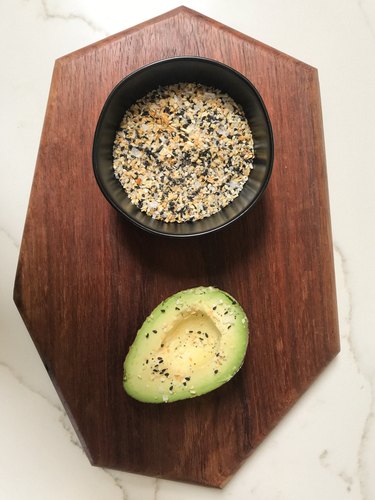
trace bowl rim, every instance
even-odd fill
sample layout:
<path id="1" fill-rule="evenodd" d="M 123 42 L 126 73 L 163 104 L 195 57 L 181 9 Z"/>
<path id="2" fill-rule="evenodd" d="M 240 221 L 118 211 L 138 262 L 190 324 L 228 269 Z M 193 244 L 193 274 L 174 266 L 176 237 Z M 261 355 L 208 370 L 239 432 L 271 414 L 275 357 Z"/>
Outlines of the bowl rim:
<path id="1" fill-rule="evenodd" d="M 187 238 L 206 235 L 221 230 L 236 221 L 250 210 L 259 200 L 263 194 L 269 182 L 273 170 L 274 156 L 274 140 L 271 122 L 267 109 L 259 92 L 252 82 L 240 72 L 229 65 L 211 58 L 191 55 L 182 55 L 165 58 L 148 63 L 134 70 L 121 79 L 112 89 L 108 95 L 102 107 L 96 126 L 92 144 L 92 163 L 95 179 L 103 195 L 113 208 L 129 221 L 146 232 L 172 238 Z M 256 96 L 260 104 L 264 114 L 269 136 L 270 150 L 268 169 L 266 176 L 258 192 L 249 205 L 239 212 L 232 218 L 215 227 L 200 231 L 185 233 L 168 233 L 162 230 L 156 228 L 152 228 L 135 219 L 119 207 L 113 199 L 98 174 L 98 164 L 96 152 L 98 139 L 105 115 L 114 97 L 120 88 L 129 80 L 133 78 L 141 72 L 146 70 L 151 67 L 168 63 L 174 61 L 199 61 L 220 67 L 232 73 L 250 87 Z M 193 224 L 196 222 L 186 221 L 177 225 Z M 164 223 L 169 225 L 172 223 Z"/>

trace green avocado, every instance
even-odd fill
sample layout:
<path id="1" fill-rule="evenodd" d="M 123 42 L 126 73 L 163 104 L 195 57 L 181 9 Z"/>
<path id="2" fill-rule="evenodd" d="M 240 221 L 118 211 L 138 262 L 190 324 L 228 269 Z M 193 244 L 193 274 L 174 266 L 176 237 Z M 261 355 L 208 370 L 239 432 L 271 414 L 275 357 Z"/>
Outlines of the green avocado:
<path id="1" fill-rule="evenodd" d="M 124 389 L 130 396 L 141 402 L 153 403 L 172 402 L 202 395 L 219 387 L 230 380 L 242 366 L 248 343 L 248 322 L 245 312 L 235 299 L 225 292 L 213 287 L 198 287 L 176 293 L 158 305 L 144 322 L 129 350 L 124 363 Z"/>

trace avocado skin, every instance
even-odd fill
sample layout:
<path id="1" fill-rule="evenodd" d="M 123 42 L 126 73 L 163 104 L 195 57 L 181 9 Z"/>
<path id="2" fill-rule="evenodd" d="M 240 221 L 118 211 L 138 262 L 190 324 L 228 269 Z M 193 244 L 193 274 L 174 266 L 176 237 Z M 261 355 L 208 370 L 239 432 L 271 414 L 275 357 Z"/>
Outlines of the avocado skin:
<path id="1" fill-rule="evenodd" d="M 249 333 L 248 320 L 244 311 L 236 299 L 229 294 L 214 287 L 205 287 L 201 286 L 176 293 L 159 304 L 146 319 L 138 332 L 125 360 L 123 385 L 127 394 L 136 400 L 146 403 L 172 402 L 191 398 L 205 394 L 219 387 L 230 380 L 242 366 L 247 349 Z"/>

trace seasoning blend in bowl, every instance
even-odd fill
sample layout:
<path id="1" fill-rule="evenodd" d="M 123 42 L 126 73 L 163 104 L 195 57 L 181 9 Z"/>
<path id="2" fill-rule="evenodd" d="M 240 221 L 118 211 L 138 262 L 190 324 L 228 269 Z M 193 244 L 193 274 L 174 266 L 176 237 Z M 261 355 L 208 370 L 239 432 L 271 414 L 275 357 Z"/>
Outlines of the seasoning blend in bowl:
<path id="1" fill-rule="evenodd" d="M 113 206 L 137 225 L 149 231 L 170 236 L 190 236 L 208 233 L 226 226 L 248 210 L 257 200 L 265 188 L 272 170 L 273 150 L 271 126 L 261 98 L 250 82 L 229 67 L 212 60 L 192 57 L 182 57 L 161 61 L 142 68 L 123 80 L 109 96 L 99 119 L 94 141 L 93 156 L 94 170 L 99 186 Z"/>
<path id="2" fill-rule="evenodd" d="M 212 88 L 193 83 L 181 83 L 158 88 L 136 102 L 125 114 L 115 138 L 113 155 L 115 175 L 119 180 L 132 203 L 149 216 L 167 222 L 179 222 L 194 221 L 213 215 L 231 202 L 238 196 L 249 176 L 254 155 L 252 134 L 247 120 L 243 112 L 230 96 Z"/>

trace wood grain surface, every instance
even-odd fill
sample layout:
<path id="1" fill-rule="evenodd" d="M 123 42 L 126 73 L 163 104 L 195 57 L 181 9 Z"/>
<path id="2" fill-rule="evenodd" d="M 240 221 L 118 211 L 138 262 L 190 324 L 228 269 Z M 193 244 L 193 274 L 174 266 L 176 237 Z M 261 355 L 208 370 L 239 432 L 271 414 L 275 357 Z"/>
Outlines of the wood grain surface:
<path id="1" fill-rule="evenodd" d="M 339 350 L 338 329 L 326 168 L 317 70 L 191 10 L 181 7 L 157 18 L 56 60 L 21 248 L 14 295 L 19 310 L 92 463 L 137 473 L 221 487 L 269 432 Z M 254 83 L 264 100 L 273 126 L 275 145 L 274 169 L 268 189 L 256 208 L 223 232 L 188 240 L 172 240 L 148 234 L 121 219 L 104 198 L 95 182 L 91 161 L 93 135 L 100 111 L 113 86 L 130 72 L 152 61 L 176 55 L 201 55 L 221 61 L 240 71 Z M 234 379 L 218 390 L 194 400 L 162 405 L 143 404 L 129 398 L 122 389 L 123 361 L 136 332 L 147 315 L 162 300 L 177 291 L 200 285 L 213 285 L 229 292 L 242 304 L 250 320 L 250 343 L 244 366 Z"/>

